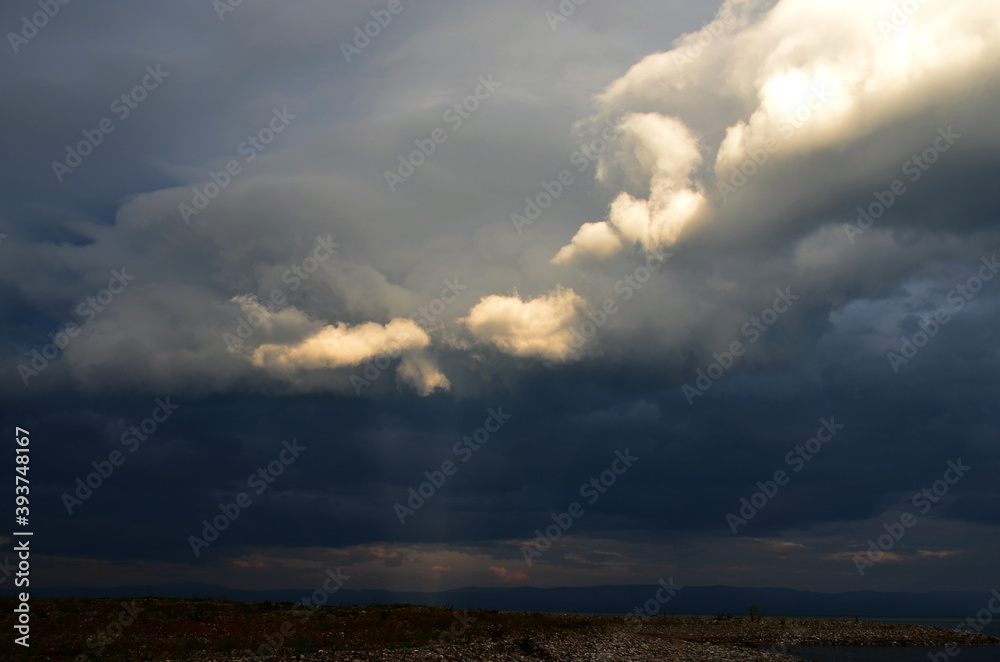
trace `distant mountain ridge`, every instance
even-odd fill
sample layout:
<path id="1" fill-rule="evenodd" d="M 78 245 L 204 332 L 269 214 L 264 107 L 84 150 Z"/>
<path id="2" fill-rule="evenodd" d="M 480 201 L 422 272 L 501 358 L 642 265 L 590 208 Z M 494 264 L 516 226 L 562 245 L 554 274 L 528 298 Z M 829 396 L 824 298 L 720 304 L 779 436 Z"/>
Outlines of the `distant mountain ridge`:
<path id="1" fill-rule="evenodd" d="M 716 586 L 689 586 L 680 590 L 665 606 L 667 613 L 714 615 L 720 613 L 744 615 L 752 604 L 758 606 L 763 613 L 773 616 L 807 616 L 945 618 L 963 618 L 975 614 L 990 601 L 990 592 L 941 592 L 917 593 L 864 591 L 835 594 L 787 589 Z M 341 589 L 329 597 L 328 605 L 402 603 L 470 609 L 493 609 L 503 611 L 521 611 L 626 614 L 654 599 L 659 586 L 655 585 L 608 585 L 588 587 L 537 588 L 531 587 L 473 587 L 434 592 Z M 184 598 L 194 597 L 228 599 L 245 602 L 282 601 L 298 602 L 312 594 L 313 589 L 294 589 L 249 591 L 201 583 L 182 583 L 165 585 L 104 588 L 74 588 L 68 587 L 32 590 L 32 597 L 128 598 L 149 596 Z M 9 589 L 1 592 L 8 596 L 13 594 Z"/>

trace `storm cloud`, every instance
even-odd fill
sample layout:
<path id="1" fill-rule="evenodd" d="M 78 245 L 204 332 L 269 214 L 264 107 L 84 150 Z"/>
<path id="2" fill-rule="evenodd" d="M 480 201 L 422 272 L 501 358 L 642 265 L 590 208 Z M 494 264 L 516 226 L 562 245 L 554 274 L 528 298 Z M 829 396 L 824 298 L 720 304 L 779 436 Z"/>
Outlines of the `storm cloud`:
<path id="1" fill-rule="evenodd" d="M 27 37 L 35 4 L 5 5 L 0 21 L 13 35 L 3 73 L 0 305 L 4 308 L 0 391 L 8 425 L 31 429 L 37 529 L 47 534 L 38 574 L 47 585 L 157 583 L 206 578 L 233 586 L 310 586 L 327 566 L 350 566 L 355 588 L 431 589 L 473 585 L 578 585 L 652 582 L 669 573 L 683 584 L 771 585 L 818 590 L 972 590 L 993 577 L 1000 519 L 996 431 L 999 206 L 993 191 L 1000 171 L 1000 4 L 989 2 L 727 0 L 723 3 L 588 2 L 556 21 L 560 3 L 403 4 L 390 15 L 385 3 L 245 3 L 220 13 L 210 4 L 184 1 L 154 10 L 114 1 L 67 6 Z M 852 559 L 907 510 L 919 518 L 885 561 L 860 576 Z M 196 559 L 186 541 L 248 488 L 254 503 Z M 542 557 L 526 565 L 520 551 L 575 500 L 586 512 Z M 255 494 L 247 482 L 294 438 L 309 450 Z M 433 496 L 401 525 L 392 508 L 430 480 Z M 618 450 L 640 458 L 611 487 L 600 482 Z M 952 460 L 972 467 L 943 496 L 932 491 Z M 127 459 L 95 488 L 86 481 L 115 449 Z M 181 405 L 168 419 L 143 427 L 159 397 Z M 499 430 L 480 433 L 497 406 L 512 416 Z M 603 487 L 593 504 L 583 494 L 593 478 Z M 826 442 L 822 420 L 844 425 Z M 778 470 L 790 479 L 767 495 Z M 913 499 L 931 488 L 926 512 Z"/>

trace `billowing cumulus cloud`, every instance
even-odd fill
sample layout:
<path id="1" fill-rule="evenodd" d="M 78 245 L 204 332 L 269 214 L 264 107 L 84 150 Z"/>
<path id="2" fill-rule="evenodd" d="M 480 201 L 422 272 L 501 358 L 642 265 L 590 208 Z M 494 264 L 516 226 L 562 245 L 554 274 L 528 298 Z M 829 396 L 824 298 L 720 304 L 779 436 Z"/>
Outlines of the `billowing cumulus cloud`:
<path id="1" fill-rule="evenodd" d="M 585 223 L 573 238 L 570 244 L 562 248 L 551 261 L 560 265 L 570 264 L 582 256 L 592 256 L 598 259 L 603 259 L 611 257 L 621 251 L 624 246 L 621 237 L 607 222 Z"/>
<path id="2" fill-rule="evenodd" d="M 0 235 L 0 399 L 48 453 L 37 490 L 50 496 L 72 491 L 135 428 L 148 438 L 73 515 L 54 496 L 37 504 L 53 562 L 38 575 L 59 583 L 160 583 L 160 570 L 179 581 L 200 581 L 215 571 L 229 585 L 314 585 L 327 567 L 354 565 L 352 586 L 435 588 L 524 581 L 533 585 L 651 583 L 669 569 L 683 585 L 750 582 L 819 589 L 979 588 L 994 569 L 1000 522 L 996 428 L 997 343 L 1000 146 L 1000 2 L 759 0 L 586 2 L 554 30 L 538 4 L 445 0 L 432 12 L 414 2 L 347 62 L 341 47 L 373 20 L 368 7 L 308 0 L 241 4 L 221 22 L 209 3 L 181 0 L 153 13 L 125 0 L 94 0 L 54 19 L 0 70 L 6 96 L 2 172 Z M 918 490 L 940 478 L 945 461 L 960 458 L 974 467 L 891 552 L 903 559 L 858 578 L 850 560 Z M 307 449 L 193 566 L 184 540 L 292 437 Z M 522 580 L 520 546 L 626 448 L 639 458 Z M 846 426 L 735 537 L 725 521 L 831 415 Z M 157 62 L 170 75 L 58 183 L 51 170 Z M 393 506 L 457 458 L 459 471 L 400 528 Z M 484 443 L 479 428 L 490 410 L 513 418 Z M 0 7 L 0 24 L 19 29 L 24 9 Z M 169 397 L 182 407 L 161 424 L 154 400 Z M 475 95 L 481 76 L 502 83 L 488 98 Z M 278 112 L 291 121 L 279 132 L 261 133 Z"/>
<path id="3" fill-rule="evenodd" d="M 698 138 L 678 119 L 653 113 L 627 115 L 619 124 L 620 135 L 614 158 L 629 177 L 631 186 L 640 190 L 649 190 L 648 199 L 639 199 L 624 191 L 611 204 L 607 224 L 589 224 L 582 227 L 569 246 L 565 247 L 553 260 L 557 263 L 565 263 L 578 254 L 588 254 L 598 257 L 608 257 L 617 253 L 624 244 L 638 244 L 649 253 L 673 244 L 686 226 L 705 214 L 708 206 L 707 197 L 693 184 L 692 174 L 702 161 Z"/>
<path id="4" fill-rule="evenodd" d="M 463 190 L 481 190 L 489 209 L 411 182 L 436 182 L 439 171 L 465 177 L 470 169 L 442 147 L 406 181 L 407 196 L 389 196 L 351 167 L 328 168 L 328 144 L 352 144 L 379 173 L 441 121 L 441 113 L 402 120 L 394 144 L 350 143 L 355 135 L 382 136 L 376 121 L 346 129 L 300 124 L 308 116 L 291 107 L 297 119 L 188 225 L 177 211 L 210 172 L 217 172 L 244 138 L 217 147 L 206 164 L 167 168 L 177 184 L 127 197 L 119 206 L 114 226 L 99 226 L 72 216 L 56 225 L 80 241 L 39 244 L 11 258 L 11 272 L 26 269 L 32 254 L 88 285 L 66 300 L 55 280 L 12 284 L 19 295 L 66 320 L 107 268 L 126 255 L 143 262 L 140 280 L 72 342 L 61 365 L 47 374 L 93 391 L 135 386 L 125 365 L 142 365 L 148 387 L 225 391 L 233 386 L 261 388 L 274 376 L 347 368 L 379 353 L 368 324 L 416 318 L 428 343 L 403 357 L 396 376 L 427 394 L 457 381 L 436 368 L 427 346 L 469 347 L 453 339 L 468 329 L 475 339 L 514 355 L 562 362 L 577 355 L 566 336 L 568 314 L 548 323 L 520 319 L 510 288 L 545 292 L 563 282 L 583 300 L 602 301 L 630 273 L 633 249 L 653 255 L 683 245 L 690 252 L 643 286 L 658 306 L 632 306 L 601 329 L 602 354 L 645 362 L 645 353 L 671 361 L 693 352 L 707 356 L 731 336 L 774 288 L 794 283 L 814 301 L 825 300 L 803 324 L 818 330 L 822 318 L 845 297 L 899 283 L 931 255 L 948 260 L 972 258 L 968 244 L 894 239 L 895 228 L 929 228 L 950 233 L 982 222 L 973 208 L 956 215 L 900 212 L 844 241 L 835 223 L 895 176 L 903 159 L 943 140 L 936 130 L 974 136 L 978 147 L 1000 144 L 993 116 L 973 109 L 962 95 L 974 82 L 986 97 L 997 90 L 997 17 L 984 2 L 953 7 L 930 1 L 901 16 L 890 1 L 831 6 L 797 0 L 728 2 L 705 27 L 678 38 L 671 49 L 646 56 L 602 89 L 574 93 L 597 104 L 597 113 L 577 126 L 584 143 L 589 128 L 617 128 L 592 170 L 611 198 L 581 218 L 562 206 L 589 182 L 588 160 L 528 230 L 538 246 L 518 246 L 515 238 L 488 225 L 465 237 L 459 218 L 502 216 L 518 206 L 504 178 L 519 171 L 524 144 L 489 178 L 496 190 L 465 180 Z M 259 347 L 257 362 L 239 362 L 219 339 L 235 325 L 227 312 L 235 295 L 268 298 L 277 288 L 290 304 L 270 314 L 246 347 Z M 523 130 L 486 117 L 493 105 L 506 103 L 500 90 L 457 130 L 450 144 L 499 143 Z M 957 157 L 945 153 L 955 174 L 978 167 L 976 156 Z M 325 250 L 313 239 L 334 235 L 347 250 Z M 473 288 L 441 292 L 456 277 Z M 442 99 L 469 93 L 454 83 Z M 778 248 L 764 257 L 756 250 L 764 241 Z M 974 195 L 954 196 L 970 207 L 980 203 Z M 532 311 L 552 297 L 519 304 Z M 871 262 L 875 248 L 894 257 Z M 631 342 L 640 327 L 647 342 Z M 817 37 L 810 26 L 830 26 Z M 832 281 L 838 292 L 821 293 Z M 25 245 L 14 235 L 7 246 Z M 182 340 L 171 329 L 187 329 Z"/>
<path id="5" fill-rule="evenodd" d="M 254 365 L 280 370 L 331 368 L 357 365 L 370 358 L 380 354 L 426 347 L 431 343 L 426 333 L 411 320 L 397 319 L 383 325 L 371 322 L 351 327 L 346 324 L 336 324 L 325 326 L 317 333 L 293 345 L 264 344 L 254 349 L 253 360 Z"/>
<path id="6" fill-rule="evenodd" d="M 353 326 L 341 323 L 327 325 L 298 342 L 280 343 L 267 342 L 254 348 L 250 357 L 253 365 L 289 378 L 299 372 L 359 366 L 364 362 L 380 356 L 395 358 L 403 356 L 396 373 L 401 381 L 414 387 L 420 395 L 427 395 L 438 389 L 447 390 L 450 386 L 448 379 L 439 371 L 434 362 L 420 351 L 428 347 L 432 339 L 413 320 L 400 318 L 383 325 L 371 322 Z M 270 314 L 258 310 L 266 325 L 273 326 Z M 284 311 L 277 316 L 295 317 L 294 313 Z"/>
<path id="7" fill-rule="evenodd" d="M 397 376 L 401 381 L 414 387 L 419 395 L 426 396 L 437 390 L 447 390 L 451 387 L 448 378 L 442 373 L 431 359 L 419 354 L 411 354 L 405 356 L 397 368 Z"/>
<path id="8" fill-rule="evenodd" d="M 933 109 L 961 103 L 965 89 L 1000 72 L 1000 16 L 991 2 L 956 5 L 940 2 L 916 3 L 904 11 L 898 2 L 817 3 L 806 0 L 729 0 L 711 24 L 676 41 L 674 49 L 649 55 L 597 96 L 602 111 L 583 126 L 597 126 L 608 117 L 620 116 L 622 135 L 616 148 L 603 155 L 597 179 L 623 189 L 609 206 L 606 227 L 587 223 L 554 260 L 563 265 L 582 253 L 606 258 L 616 252 L 606 230 L 613 228 L 625 242 L 638 244 L 647 251 L 671 246 L 689 229 L 727 226 L 742 221 L 780 223 L 835 188 L 897 163 L 900 141 L 885 137 L 885 149 L 865 156 L 863 163 L 837 163 L 824 150 L 866 140 L 875 132 Z M 816 162 L 809 167 L 817 173 L 808 186 L 787 187 L 799 175 L 780 181 L 778 167 L 806 158 Z M 733 211 L 709 203 L 708 192 L 725 202 L 765 167 L 775 174 L 753 183 L 736 218 Z M 808 26 L 824 25 L 818 34 Z"/>
<path id="9" fill-rule="evenodd" d="M 752 108 L 750 116 L 729 127 L 716 159 L 715 172 L 722 176 L 769 142 L 784 141 L 788 154 L 854 140 L 939 98 L 957 93 L 982 76 L 996 71 L 1000 45 L 1000 20 L 991 2 L 955 4 L 932 1 L 907 5 L 895 2 L 852 2 L 833 4 L 783 0 L 766 17 L 734 38 L 725 57 L 730 66 L 724 78 L 733 97 L 740 98 Z M 803 28 L 807 25 L 824 25 L 817 35 Z"/>
<path id="10" fill-rule="evenodd" d="M 578 321 L 579 312 L 586 302 L 571 289 L 558 287 L 549 293 L 525 301 L 515 292 L 512 296 L 492 295 L 482 298 L 462 321 L 478 342 L 493 344 L 503 352 L 515 356 L 557 362 L 565 361 L 575 356 L 573 328 Z"/>

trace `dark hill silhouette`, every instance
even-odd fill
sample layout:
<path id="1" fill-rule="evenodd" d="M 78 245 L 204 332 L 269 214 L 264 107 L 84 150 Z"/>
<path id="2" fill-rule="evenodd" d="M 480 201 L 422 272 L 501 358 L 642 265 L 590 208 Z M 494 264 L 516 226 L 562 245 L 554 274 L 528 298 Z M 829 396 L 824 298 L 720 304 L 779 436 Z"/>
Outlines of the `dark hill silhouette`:
<path id="1" fill-rule="evenodd" d="M 745 615 L 749 606 L 756 605 L 768 616 L 827 616 L 963 618 L 983 608 L 991 597 L 989 592 L 943 592 L 913 593 L 864 591 L 833 594 L 786 589 L 716 586 L 689 586 L 679 591 L 664 608 L 671 614 L 719 614 Z M 608 585 L 588 587 L 535 588 L 531 587 L 470 587 L 438 592 L 407 592 L 341 589 L 330 597 L 328 605 L 400 603 L 453 607 L 459 609 L 492 609 L 504 611 L 522 611 L 627 614 L 654 597 L 659 586 L 655 585 Z M 313 588 L 255 591 L 249 591 L 199 583 L 103 588 L 53 588 L 32 590 L 32 597 L 135 597 L 148 596 L 186 598 L 194 597 L 228 599 L 245 602 L 282 601 L 298 602 L 312 594 Z"/>

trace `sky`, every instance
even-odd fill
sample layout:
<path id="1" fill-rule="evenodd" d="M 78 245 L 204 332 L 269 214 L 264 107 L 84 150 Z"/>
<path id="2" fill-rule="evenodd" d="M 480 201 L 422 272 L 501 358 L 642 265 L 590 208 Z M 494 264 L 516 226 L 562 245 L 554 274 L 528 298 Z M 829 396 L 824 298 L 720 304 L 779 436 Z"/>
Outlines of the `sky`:
<path id="1" fill-rule="evenodd" d="M 584 586 L 611 584 L 768 586 L 820 591 L 986 591 L 1000 584 L 1000 452 L 997 439 L 1000 208 L 994 192 L 1000 177 L 1000 2 L 849 0 L 425 2 L 179 1 L 156 7 L 116 0 L 60 4 L 19 0 L 0 7 L 5 42 L 0 71 L 0 400 L 6 433 L 30 451 L 29 521 L 10 530 L 32 530 L 32 586 L 124 586 L 198 581 L 245 589 L 311 587 L 336 567 L 350 576 L 345 588 L 435 591 L 468 586 Z M 2 531 L 0 557 L 13 558 L 14 536 Z"/>

